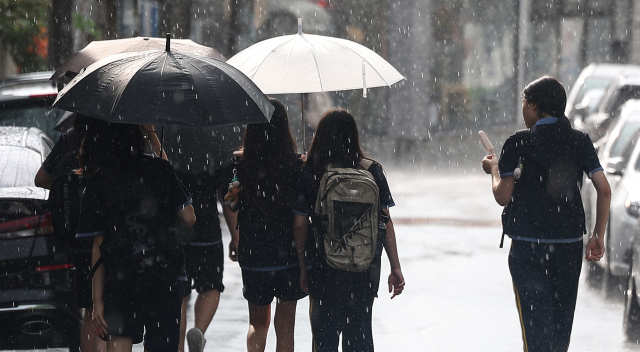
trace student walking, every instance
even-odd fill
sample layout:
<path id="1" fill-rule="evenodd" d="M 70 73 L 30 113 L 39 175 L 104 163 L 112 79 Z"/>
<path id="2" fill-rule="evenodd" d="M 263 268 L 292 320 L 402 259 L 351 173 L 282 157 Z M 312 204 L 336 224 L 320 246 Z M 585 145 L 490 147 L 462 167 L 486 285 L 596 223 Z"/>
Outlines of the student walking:
<path id="1" fill-rule="evenodd" d="M 270 99 L 275 109 L 269 124 L 249 124 L 246 129 L 241 152 L 230 164 L 227 171 L 232 180 L 240 182 L 240 189 L 237 216 L 237 231 L 232 231 L 232 239 L 229 250 L 231 259 L 238 261 L 242 270 L 243 294 L 249 305 L 249 330 L 247 336 L 247 348 L 249 352 L 264 351 L 271 317 L 271 302 L 276 298 L 274 325 L 277 339 L 276 352 L 292 352 L 294 348 L 294 338 L 295 316 L 297 301 L 307 295 L 298 286 L 299 272 L 292 230 L 293 216 L 291 209 L 294 184 L 302 164 L 300 157 L 296 153 L 296 145 L 290 129 L 286 110 L 283 104 L 275 99 Z"/>
<path id="2" fill-rule="evenodd" d="M 389 292 L 393 292 L 392 298 L 402 293 L 405 284 L 398 257 L 393 223 L 389 215 L 389 209 L 394 203 L 381 165 L 371 159 L 365 158 L 360 146 L 356 123 L 352 115 L 343 109 L 333 109 L 326 112 L 320 121 L 311 145 L 306 162 L 298 178 L 294 193 L 294 232 L 300 270 L 300 287 L 310 295 L 310 316 L 313 338 L 313 352 L 337 352 L 341 335 L 343 352 L 374 351 L 372 332 L 372 307 L 379 288 L 382 247 L 386 250 L 391 266 L 391 273 L 388 279 Z M 339 179 L 328 180 L 333 175 L 352 177 L 353 182 L 341 184 Z M 347 191 L 342 193 L 329 185 L 338 183 Z M 311 217 L 313 227 L 308 226 Z"/>
<path id="3" fill-rule="evenodd" d="M 52 218 L 52 225 L 59 244 L 71 258 L 76 271 L 75 279 L 76 307 L 84 309 L 81 330 L 81 351 L 85 352 L 105 350 L 106 346 L 101 340 L 95 338 L 95 330 L 91 321 L 93 312 L 91 281 L 89 275 L 91 268 L 91 258 L 93 242 L 91 239 L 75 239 L 80 205 L 81 185 L 81 177 L 76 173 L 79 168 L 78 155 L 82 141 L 90 128 L 101 128 L 106 126 L 106 122 L 87 117 L 82 115 L 74 114 L 72 127 L 62 135 L 49 154 L 38 171 L 34 181 L 35 185 L 50 190 L 48 202 Z"/>
<path id="4" fill-rule="evenodd" d="M 574 130 L 564 113 L 566 102 L 566 93 L 561 83 L 551 76 L 544 76 L 528 84 L 522 92 L 522 113 L 527 129 L 518 132 L 506 139 L 499 161 L 495 155 L 486 156 L 482 162 L 483 170 L 492 176 L 492 187 L 495 200 L 505 207 L 502 214 L 503 232 L 512 239 L 509 257 L 509 266 L 513 282 L 516 301 L 521 323 L 524 351 L 568 351 L 577 295 L 578 283 L 582 263 L 583 235 L 586 231 L 580 189 L 584 173 L 590 177 L 597 192 L 596 220 L 592 235 L 586 245 L 586 260 L 597 261 L 604 255 L 604 234 L 609 211 L 610 188 L 590 139 L 585 133 Z"/>
<path id="5" fill-rule="evenodd" d="M 193 288 L 198 293 L 194 306 L 194 325 L 186 334 L 187 344 L 190 352 L 202 352 L 206 344 L 205 334 L 217 310 L 220 299 L 220 295 L 224 290 L 223 280 L 224 264 L 224 253 L 217 202 L 219 193 L 221 188 L 226 189 L 227 182 L 221 182 L 220 170 L 213 175 L 208 172 L 193 174 L 175 171 L 179 178 L 187 188 L 192 196 L 194 210 L 198 221 L 191 229 L 188 242 L 184 245 L 186 270 L 188 279 L 182 306 L 182 310 L 180 352 L 184 351 L 186 324 L 187 306 Z"/>
<path id="6" fill-rule="evenodd" d="M 186 278 L 181 240 L 176 238 L 174 229 L 179 221 L 190 227 L 196 222 L 189 194 L 176 176 L 168 162 L 145 152 L 148 148 L 142 132 L 149 132 L 135 125 L 117 124 L 112 123 L 103 129 L 90 131 L 82 144 L 80 162 L 83 177 L 87 178 L 86 187 L 82 196 L 77 238 L 93 237 L 93 320 L 98 336 L 107 341 L 107 351 L 131 351 L 132 344 L 142 342 L 144 333 L 145 351 L 178 351 L 181 307 Z"/>

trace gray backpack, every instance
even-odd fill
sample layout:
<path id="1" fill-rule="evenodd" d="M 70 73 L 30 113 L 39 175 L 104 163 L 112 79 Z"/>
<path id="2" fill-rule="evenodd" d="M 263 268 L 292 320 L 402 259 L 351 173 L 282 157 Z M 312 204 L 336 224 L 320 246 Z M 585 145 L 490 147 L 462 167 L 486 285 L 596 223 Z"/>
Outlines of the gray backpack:
<path id="1" fill-rule="evenodd" d="M 329 168 L 323 175 L 321 179 L 315 206 L 315 217 L 322 222 L 324 239 L 318 238 L 318 242 L 323 242 L 324 251 L 327 264 L 336 269 L 358 272 L 364 271 L 368 269 L 376 254 L 378 238 L 379 208 L 379 189 L 371 173 L 366 170 L 373 164 L 371 160 L 363 159 L 359 165 L 360 169 L 350 168 Z"/>

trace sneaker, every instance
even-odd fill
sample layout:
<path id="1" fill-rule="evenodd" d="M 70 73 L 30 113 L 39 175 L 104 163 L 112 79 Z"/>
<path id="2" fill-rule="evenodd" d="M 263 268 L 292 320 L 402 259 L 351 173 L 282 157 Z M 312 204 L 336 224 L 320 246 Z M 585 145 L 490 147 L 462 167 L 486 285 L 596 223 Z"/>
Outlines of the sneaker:
<path id="1" fill-rule="evenodd" d="M 186 335 L 186 339 L 188 344 L 189 352 L 203 352 L 206 341 L 204 338 L 203 332 L 197 328 L 193 328 L 188 331 Z"/>

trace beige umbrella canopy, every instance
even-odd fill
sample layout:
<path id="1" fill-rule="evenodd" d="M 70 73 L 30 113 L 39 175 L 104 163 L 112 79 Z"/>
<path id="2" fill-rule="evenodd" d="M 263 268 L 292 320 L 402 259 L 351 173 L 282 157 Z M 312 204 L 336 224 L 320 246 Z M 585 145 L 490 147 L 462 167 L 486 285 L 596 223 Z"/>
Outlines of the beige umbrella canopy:
<path id="1" fill-rule="evenodd" d="M 84 68 L 103 58 L 112 55 L 121 53 L 154 50 L 165 50 L 166 38 L 133 37 L 121 39 L 94 41 L 89 44 L 82 50 L 74 54 L 52 75 L 51 80 L 56 81 L 61 78 L 68 72 L 78 73 Z M 222 55 L 212 48 L 198 44 L 188 39 L 173 39 L 171 42 L 171 51 L 182 52 L 215 59 L 223 61 L 224 59 Z"/>

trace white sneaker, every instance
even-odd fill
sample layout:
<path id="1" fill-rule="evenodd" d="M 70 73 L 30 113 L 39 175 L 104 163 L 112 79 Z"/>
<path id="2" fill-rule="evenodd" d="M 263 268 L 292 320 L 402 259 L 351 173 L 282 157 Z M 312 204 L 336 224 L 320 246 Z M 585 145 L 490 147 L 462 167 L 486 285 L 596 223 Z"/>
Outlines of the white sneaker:
<path id="1" fill-rule="evenodd" d="M 203 332 L 197 328 L 192 328 L 187 332 L 186 337 L 187 342 L 189 350 L 189 352 L 203 352 L 206 341 L 204 338 Z"/>

